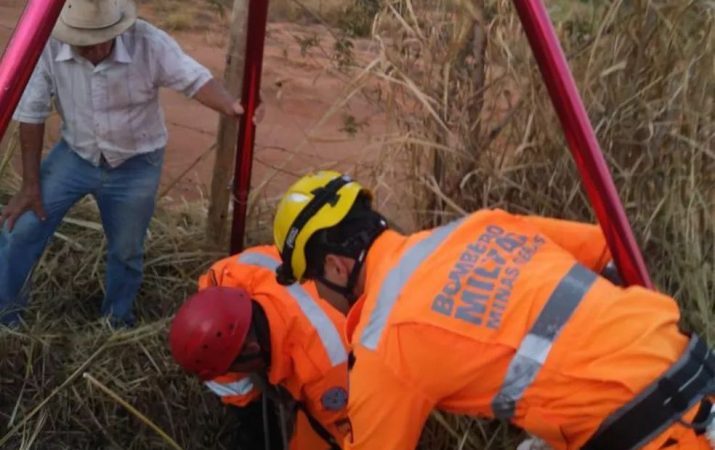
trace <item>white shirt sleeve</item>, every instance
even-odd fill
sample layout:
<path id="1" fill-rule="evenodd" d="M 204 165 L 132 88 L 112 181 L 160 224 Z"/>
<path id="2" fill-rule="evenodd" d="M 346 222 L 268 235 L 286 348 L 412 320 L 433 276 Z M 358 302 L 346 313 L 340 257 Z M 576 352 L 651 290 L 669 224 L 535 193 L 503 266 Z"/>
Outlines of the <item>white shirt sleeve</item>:
<path id="1" fill-rule="evenodd" d="M 153 53 L 154 53 L 158 67 L 156 82 L 158 86 L 167 87 L 180 92 L 189 97 L 193 97 L 197 91 L 213 78 L 213 76 L 210 71 L 184 52 L 175 40 L 162 30 L 158 30 L 158 38 L 154 43 L 157 47 Z"/>
<path id="2" fill-rule="evenodd" d="M 53 84 L 50 71 L 49 58 L 52 57 L 49 50 L 51 46 L 47 45 L 41 55 L 12 118 L 20 122 L 36 124 L 42 124 L 50 115 L 52 111 Z"/>

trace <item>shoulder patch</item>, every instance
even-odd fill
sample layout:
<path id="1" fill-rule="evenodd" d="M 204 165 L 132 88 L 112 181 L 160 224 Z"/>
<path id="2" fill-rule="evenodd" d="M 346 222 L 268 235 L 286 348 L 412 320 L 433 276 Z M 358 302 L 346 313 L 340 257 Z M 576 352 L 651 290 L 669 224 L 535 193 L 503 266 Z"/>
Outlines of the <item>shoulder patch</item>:
<path id="1" fill-rule="evenodd" d="M 341 387 L 333 387 L 325 392 L 321 397 L 321 403 L 324 408 L 330 411 L 337 411 L 343 409 L 347 405 L 348 395 L 347 391 Z"/>

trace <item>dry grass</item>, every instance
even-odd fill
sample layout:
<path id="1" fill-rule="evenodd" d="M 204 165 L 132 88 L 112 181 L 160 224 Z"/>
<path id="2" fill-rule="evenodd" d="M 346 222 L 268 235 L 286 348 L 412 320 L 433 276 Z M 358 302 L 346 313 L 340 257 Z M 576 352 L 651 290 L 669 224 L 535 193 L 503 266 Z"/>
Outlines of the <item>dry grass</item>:
<path id="1" fill-rule="evenodd" d="M 43 330 L 32 329 L 22 332 L 3 332 L 0 365 L 3 374 L 0 398 L 3 425 L 0 429 L 0 447 L 7 449 L 136 449 L 173 448 L 168 442 L 114 399 L 88 381 L 88 374 L 106 384 L 125 401 L 137 408 L 185 448 L 220 448 L 227 435 L 226 415 L 214 397 L 178 370 L 169 357 L 164 335 L 165 321 L 148 324 L 130 332 L 112 332 L 99 325 L 91 325 L 68 327 L 45 320 Z"/>
<path id="2" fill-rule="evenodd" d="M 540 214 L 577 220 L 594 219 L 557 119 L 510 1 L 502 0 L 398 0 L 386 2 L 374 24 L 373 35 L 382 45 L 381 55 L 370 74 L 384 83 L 381 94 L 401 134 L 390 141 L 383 165 L 383 188 L 411 203 L 417 227 L 432 226 L 482 207 L 501 208 L 524 214 Z M 563 44 L 617 186 L 652 275 L 659 288 L 677 298 L 683 310 L 683 327 L 698 331 L 712 341 L 715 334 L 715 153 L 712 149 L 715 138 L 715 32 L 715 11 L 709 2 L 613 1 L 605 2 L 549 2 Z M 498 424 L 485 425 L 468 419 L 432 420 L 425 437 L 430 443 L 424 448 L 504 449 L 513 447 Z"/>
<path id="3" fill-rule="evenodd" d="M 141 413 L 184 448 L 224 448 L 229 435 L 227 415 L 215 397 L 179 370 L 170 357 L 166 343 L 168 319 L 187 294 L 194 291 L 196 277 L 218 254 L 205 251 L 202 243 L 205 210 L 188 206 L 166 210 L 160 207 L 152 222 L 147 244 L 145 282 L 137 303 L 141 324 L 136 330 L 115 332 L 99 319 L 99 307 L 103 294 L 104 242 L 96 208 L 91 201 L 83 201 L 71 211 L 35 270 L 31 306 L 25 317 L 28 325 L 18 330 L 0 329 L 0 449 L 142 449 L 175 448 L 163 437 L 100 388 L 100 383 Z M 16 190 L 18 178 L 7 165 L 0 164 L 0 205 Z M 16 141 L 10 140 L 10 147 L 2 156 L 7 160 Z"/>
<path id="4" fill-rule="evenodd" d="M 315 23 L 319 21 L 328 23 L 335 24 L 342 11 L 349 5 L 352 0 L 274 0 L 269 3 L 269 19 L 272 21 L 279 21 L 305 23 Z"/>
<path id="5" fill-rule="evenodd" d="M 376 23 L 375 35 L 383 44 L 383 56 L 372 75 L 389 82 L 383 94 L 394 105 L 395 117 L 405 135 L 390 142 L 396 162 L 387 167 L 409 168 L 407 173 L 394 172 L 398 184 L 411 184 L 404 192 L 414 203 L 414 210 L 421 224 L 433 224 L 481 207 L 499 207 L 522 213 L 536 213 L 590 221 L 593 217 L 548 98 L 512 8 L 508 1 L 441 2 L 391 2 Z M 659 286 L 687 303 L 712 299 L 715 186 L 714 62 L 713 10 L 704 1 L 676 5 L 654 2 L 609 2 L 598 9 L 575 15 L 558 27 L 577 80 L 626 209 Z M 698 328 L 704 331 L 711 322 L 711 313 L 702 307 Z"/>

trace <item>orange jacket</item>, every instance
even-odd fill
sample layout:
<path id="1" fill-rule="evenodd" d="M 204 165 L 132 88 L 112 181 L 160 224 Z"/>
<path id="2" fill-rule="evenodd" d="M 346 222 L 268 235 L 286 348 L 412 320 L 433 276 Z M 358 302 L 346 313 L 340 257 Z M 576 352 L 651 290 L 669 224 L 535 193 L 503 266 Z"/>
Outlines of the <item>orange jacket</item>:
<path id="1" fill-rule="evenodd" d="M 341 442 L 344 437 L 338 426 L 346 419 L 347 385 L 347 360 L 346 343 L 341 332 L 344 327 L 344 316 L 319 297 L 313 283 L 283 287 L 275 281 L 275 268 L 281 259 L 273 246 L 262 246 L 249 249 L 239 254 L 218 261 L 199 280 L 199 289 L 217 285 L 245 288 L 264 310 L 269 323 L 271 344 L 271 362 L 267 376 L 270 383 L 284 387 L 295 400 L 303 403 L 310 414 Z M 245 374 L 228 374 L 207 383 L 208 387 L 220 396 L 225 403 L 243 406 L 257 397 L 259 393 Z M 298 417 L 296 437 L 312 433 L 306 432 L 307 421 Z M 296 445 L 294 441 L 290 448 L 315 449 L 314 445 Z"/>
<path id="2" fill-rule="evenodd" d="M 680 357 L 689 341 L 678 329 L 679 310 L 672 298 L 637 287 L 622 289 L 596 275 L 610 259 L 600 227 L 558 220 L 512 215 L 500 210 L 483 210 L 443 227 L 405 237 L 388 230 L 375 241 L 367 256 L 365 292 L 348 314 L 347 333 L 356 361 L 350 375 L 349 414 L 353 432 L 345 448 L 360 450 L 414 449 L 429 412 L 435 408 L 460 414 L 504 418 L 538 436 L 558 450 L 580 448 L 610 413 L 633 398 Z M 680 437 L 690 431 L 679 425 L 657 437 L 648 448 L 659 448 L 669 436 Z"/>

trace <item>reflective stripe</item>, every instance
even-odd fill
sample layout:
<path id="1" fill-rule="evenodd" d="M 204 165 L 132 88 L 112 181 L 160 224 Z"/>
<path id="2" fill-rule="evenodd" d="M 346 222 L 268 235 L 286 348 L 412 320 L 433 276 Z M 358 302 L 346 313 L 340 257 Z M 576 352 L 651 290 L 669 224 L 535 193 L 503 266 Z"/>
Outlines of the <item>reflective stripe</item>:
<path id="1" fill-rule="evenodd" d="M 374 310 L 361 336 L 360 341 L 363 346 L 371 350 L 375 350 L 387 323 L 388 318 L 397 299 L 404 286 L 414 272 L 427 257 L 433 253 L 438 246 L 448 238 L 451 233 L 462 223 L 462 218 L 434 230 L 422 240 L 416 243 L 404 253 L 398 262 L 390 271 L 385 278 L 381 286 Z"/>
<path id="2" fill-rule="evenodd" d="M 554 341 L 597 277 L 596 274 L 579 264 L 575 264 L 565 276 L 561 279 L 543 308 L 528 334 L 522 340 L 516 353 L 511 361 L 503 384 L 499 392 L 492 401 L 492 408 L 496 417 L 502 419 L 511 419 L 514 415 L 516 404 L 536 377 L 550 352 Z"/>
<path id="3" fill-rule="evenodd" d="M 317 304 L 315 300 L 300 284 L 295 283 L 289 286 L 280 286 L 286 289 L 291 296 L 295 299 L 301 310 L 317 332 L 326 351 L 333 367 L 334 367 L 347 361 L 347 353 L 342 341 L 338 330 L 322 308 Z M 280 263 L 278 260 L 264 254 L 255 252 L 244 252 L 237 257 L 239 262 L 264 268 L 275 272 Z"/>
<path id="4" fill-rule="evenodd" d="M 225 383 L 221 383 L 214 381 L 206 381 L 205 384 L 210 390 L 219 396 L 223 397 L 226 396 L 243 396 L 249 394 L 254 389 L 254 385 L 248 377 L 233 382 Z"/>

